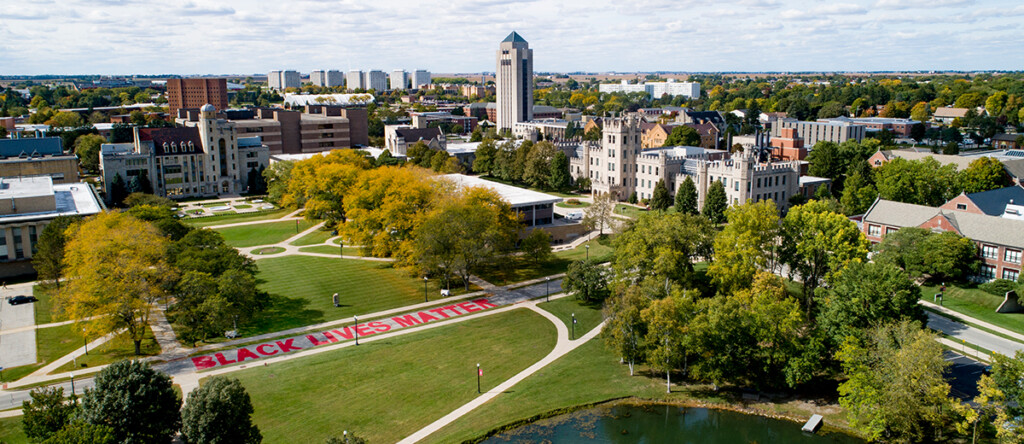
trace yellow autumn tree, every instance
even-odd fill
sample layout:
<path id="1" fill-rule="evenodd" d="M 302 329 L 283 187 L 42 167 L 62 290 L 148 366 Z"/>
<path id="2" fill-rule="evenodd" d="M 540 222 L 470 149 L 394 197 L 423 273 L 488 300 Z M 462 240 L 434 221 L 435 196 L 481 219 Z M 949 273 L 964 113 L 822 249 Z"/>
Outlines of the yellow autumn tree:
<path id="1" fill-rule="evenodd" d="M 94 336 L 117 332 L 124 329 L 134 344 L 136 356 L 141 353 L 141 345 L 153 305 L 164 296 L 168 282 L 173 279 L 173 268 L 169 266 L 165 258 L 167 241 L 154 226 L 125 213 L 105 212 L 70 227 L 67 232 L 68 242 L 65 252 L 66 274 L 67 282 L 57 295 L 56 305 L 66 317 L 76 321 L 84 327 L 87 335 Z"/>
<path id="2" fill-rule="evenodd" d="M 305 160 L 296 162 L 291 172 L 286 193 L 282 199 L 282 204 L 287 206 L 304 207 L 306 219 L 324 219 L 332 223 L 344 220 L 345 214 L 343 199 L 362 172 L 370 167 L 370 162 L 363 154 L 354 150 L 335 150 L 323 155 L 317 155 Z"/>
<path id="3" fill-rule="evenodd" d="M 338 227 L 352 242 L 363 247 L 365 252 L 376 257 L 389 257 L 399 252 L 401 248 L 408 248 L 412 233 L 419 225 L 439 191 L 440 184 L 431 180 L 431 172 L 422 168 L 389 166 L 362 172 L 343 199 L 347 219 Z"/>

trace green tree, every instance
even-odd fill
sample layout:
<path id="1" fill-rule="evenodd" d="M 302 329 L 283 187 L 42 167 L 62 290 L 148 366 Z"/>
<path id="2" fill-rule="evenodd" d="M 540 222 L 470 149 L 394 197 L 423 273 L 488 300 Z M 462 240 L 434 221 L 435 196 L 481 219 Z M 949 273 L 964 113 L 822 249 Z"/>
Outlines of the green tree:
<path id="1" fill-rule="evenodd" d="M 69 423 L 75 414 L 78 407 L 73 398 L 70 403 L 65 397 L 63 387 L 40 387 L 30 391 L 30 399 L 22 402 L 22 424 L 26 436 L 35 442 L 43 442 L 62 429 Z"/>
<path id="2" fill-rule="evenodd" d="M 82 168 L 89 172 L 94 174 L 99 172 L 99 161 L 100 147 L 103 143 L 107 143 L 106 139 L 102 136 L 94 134 L 87 134 L 77 138 L 74 144 L 74 152 L 78 157 L 81 164 Z"/>
<path id="3" fill-rule="evenodd" d="M 548 186 L 552 189 L 558 191 L 566 191 L 571 185 L 570 166 L 568 158 L 563 151 L 559 150 L 552 157 L 549 169 L 549 181 Z"/>
<path id="4" fill-rule="evenodd" d="M 49 121 L 51 126 L 62 128 L 76 128 L 82 126 L 84 122 L 81 115 L 76 112 L 60 111 L 55 114 L 52 117 Z"/>
<path id="5" fill-rule="evenodd" d="M 812 201 L 807 204 L 791 208 L 783 220 L 783 240 L 780 245 L 782 261 L 790 267 L 790 272 L 799 276 L 803 283 L 803 290 L 808 318 L 812 311 L 814 291 L 824 280 L 831 279 L 834 273 L 838 272 L 853 262 L 863 261 L 867 259 L 868 243 L 855 224 L 843 215 L 831 211 L 827 203 L 820 201 Z"/>
<path id="6" fill-rule="evenodd" d="M 581 260 L 570 263 L 565 276 L 562 282 L 562 286 L 565 291 L 571 294 L 577 299 L 586 303 L 599 303 L 606 299 L 609 294 L 607 269 L 595 260 Z"/>
<path id="7" fill-rule="evenodd" d="M 549 259 L 552 253 L 551 242 L 551 235 L 546 231 L 542 229 L 533 229 L 521 243 L 521 249 L 526 257 L 536 264 L 541 263 Z"/>
<path id="8" fill-rule="evenodd" d="M 728 206 L 728 199 L 725 190 L 724 185 L 721 181 L 715 180 L 711 184 L 706 194 L 704 205 L 701 210 L 701 214 L 713 223 L 718 224 L 725 222 L 725 212 Z"/>
<path id="9" fill-rule="evenodd" d="M 481 142 L 476 151 L 472 167 L 474 172 L 481 174 L 490 174 L 494 166 L 495 158 L 497 154 L 497 147 L 495 143 L 492 139 L 486 139 Z"/>
<path id="10" fill-rule="evenodd" d="M 667 210 L 672 204 L 672 199 L 663 178 L 659 180 L 655 186 L 651 202 L 651 209 L 660 211 Z"/>
<path id="11" fill-rule="evenodd" d="M 114 444 L 118 443 L 114 431 L 111 427 L 104 425 L 90 424 L 80 420 L 75 420 L 53 435 L 44 444 Z"/>
<path id="12" fill-rule="evenodd" d="M 620 294 L 612 297 L 606 305 L 604 310 L 606 322 L 606 326 L 603 334 L 607 346 L 615 351 L 628 366 L 632 377 L 635 363 L 644 359 L 645 351 L 643 340 L 646 335 L 647 325 L 642 317 L 642 313 L 650 303 L 650 299 L 643 296 L 637 287 L 630 287 Z"/>
<path id="13" fill-rule="evenodd" d="M 995 404 L 996 410 L 994 417 L 994 423 L 997 437 L 1004 442 L 1021 442 L 1024 437 L 1024 382 L 1024 352 L 1017 351 L 1012 358 L 998 353 L 993 354 L 992 359 L 991 377 L 984 374 L 978 384 L 982 395 L 988 395 L 992 397 L 991 403 Z"/>
<path id="14" fill-rule="evenodd" d="M 612 215 L 615 207 L 615 203 L 611 195 L 606 193 L 594 197 L 592 205 L 587 209 L 581 224 L 589 231 L 598 230 L 600 235 L 604 235 L 604 229 L 607 228 L 611 229 L 613 219 Z"/>
<path id="15" fill-rule="evenodd" d="M 889 263 L 901 268 L 913 279 L 927 277 L 935 281 L 957 280 L 973 273 L 977 267 L 977 248 L 971 240 L 952 232 L 933 233 L 929 230 L 915 227 L 905 227 L 893 233 L 886 234 L 881 243 L 876 246 L 873 260 L 882 263 Z"/>
<path id="16" fill-rule="evenodd" d="M 287 193 L 292 169 L 294 168 L 295 162 L 291 161 L 281 161 L 272 164 L 262 172 L 267 185 L 267 200 L 279 204 Z"/>
<path id="17" fill-rule="evenodd" d="M 678 213 L 697 215 L 697 191 L 691 176 L 687 175 L 684 181 L 680 184 L 675 197 L 675 208 Z"/>
<path id="18" fill-rule="evenodd" d="M 81 418 L 87 423 L 112 427 L 118 442 L 127 442 L 170 443 L 181 424 L 181 398 L 175 391 L 168 376 L 152 369 L 149 364 L 140 361 L 125 360 L 118 361 L 103 369 L 95 378 L 95 388 L 86 391 L 81 404 Z"/>
<path id="19" fill-rule="evenodd" d="M 959 181 L 964 192 L 969 194 L 1001 188 L 1009 186 L 1013 183 L 1005 171 L 1004 166 L 998 159 L 991 157 L 980 157 L 969 164 L 968 168 L 959 173 Z"/>
<path id="20" fill-rule="evenodd" d="M 905 321 L 881 326 L 870 330 L 863 341 L 849 336 L 837 353 L 847 380 L 839 386 L 840 404 L 847 410 L 851 423 L 870 440 L 882 440 L 902 442 L 920 442 L 938 438 L 931 433 L 948 423 L 950 407 L 954 404 L 947 398 L 950 388 L 942 375 L 949 364 L 943 357 L 941 344 L 937 343 L 935 334 L 921 328 L 920 324 Z"/>
<path id="21" fill-rule="evenodd" d="M 912 107 L 910 114 L 910 118 L 917 121 L 921 122 L 925 122 L 931 119 L 931 111 L 930 107 L 928 103 L 923 101 L 919 102 Z"/>
<path id="22" fill-rule="evenodd" d="M 32 259 L 34 267 L 38 273 L 40 278 L 44 280 L 52 281 L 56 287 L 60 289 L 60 280 L 64 273 L 65 264 L 64 257 L 65 249 L 68 239 L 66 233 L 67 229 L 79 219 L 77 217 L 69 216 L 57 216 L 42 231 L 37 242 L 37 250 Z"/>
<path id="23" fill-rule="evenodd" d="M 125 198 L 128 194 L 125 182 L 120 173 L 116 173 L 109 185 L 108 196 L 113 206 L 120 206 Z"/>
<path id="24" fill-rule="evenodd" d="M 781 238 L 781 221 L 773 201 L 768 200 L 757 202 L 749 201 L 743 205 L 731 207 L 725 211 L 729 223 L 715 236 L 714 243 L 715 260 L 710 263 L 708 272 L 721 294 L 729 294 L 736 290 L 748 287 L 753 281 L 755 274 L 760 271 L 773 272 L 777 267 L 777 245 Z"/>
<path id="25" fill-rule="evenodd" d="M 335 437 L 331 437 L 326 440 L 324 444 L 366 444 L 369 442 L 367 440 L 352 433 L 344 430 L 344 434 L 341 438 Z"/>
<path id="26" fill-rule="evenodd" d="M 703 217 L 676 213 L 647 213 L 635 220 L 614 240 L 615 252 L 613 263 L 616 279 L 626 287 L 641 284 L 648 279 L 659 285 L 667 279 L 685 287 L 692 280 L 695 262 L 709 258 L 712 250 L 713 229 L 707 219 Z"/>
<path id="27" fill-rule="evenodd" d="M 846 163 L 843 159 L 838 144 L 831 142 L 823 141 L 817 143 L 807 156 L 807 160 L 809 163 L 808 174 L 812 176 L 828 178 L 834 180 L 840 177 L 842 173 L 846 171 Z"/>
<path id="28" fill-rule="evenodd" d="M 677 368 L 682 362 L 686 331 L 686 323 L 692 315 L 693 309 L 692 299 L 676 295 L 652 301 L 648 307 L 641 311 L 641 318 L 646 325 L 646 334 L 643 339 L 647 362 L 653 369 L 666 373 L 666 392 L 671 393 L 671 372 Z"/>
<path id="29" fill-rule="evenodd" d="M 878 196 L 878 193 L 874 186 L 867 177 L 856 171 L 845 179 L 844 184 L 844 188 L 840 199 L 840 203 L 845 214 L 850 215 L 864 214 Z"/>
<path id="30" fill-rule="evenodd" d="M 260 443 L 263 438 L 258 428 L 252 421 L 251 416 L 254 410 L 249 396 L 239 380 L 215 376 L 190 393 L 181 415 L 182 423 L 180 428 L 186 443 Z"/>
<path id="31" fill-rule="evenodd" d="M 663 146 L 667 147 L 676 146 L 700 146 L 701 142 L 701 138 L 697 130 L 689 126 L 681 125 L 673 128 L 671 132 L 666 139 Z"/>
<path id="32" fill-rule="evenodd" d="M 892 322 L 907 321 L 926 322 L 925 313 L 917 302 L 920 296 L 920 288 L 901 270 L 893 264 L 874 262 L 870 263 L 854 262 L 835 277 L 828 288 L 817 292 L 818 305 L 820 309 L 817 319 L 818 324 L 835 345 L 841 344 L 847 336 L 861 336 L 862 331 Z"/>
<path id="33" fill-rule="evenodd" d="M 881 198 L 901 202 L 936 207 L 940 206 L 960 193 L 958 177 L 955 166 L 951 164 L 942 166 L 935 158 L 928 157 L 920 161 L 910 161 L 900 158 L 896 158 L 875 169 L 875 185 Z"/>
<path id="34" fill-rule="evenodd" d="M 959 143 L 951 141 L 944 145 L 942 150 L 942 154 L 947 155 L 959 155 L 960 151 Z"/>

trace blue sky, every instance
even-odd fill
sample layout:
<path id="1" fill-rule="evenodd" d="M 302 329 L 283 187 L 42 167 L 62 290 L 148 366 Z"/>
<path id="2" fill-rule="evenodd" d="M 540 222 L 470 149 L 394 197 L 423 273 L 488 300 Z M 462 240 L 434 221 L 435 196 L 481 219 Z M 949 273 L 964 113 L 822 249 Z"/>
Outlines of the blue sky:
<path id="1" fill-rule="evenodd" d="M 843 0 L 839 1 L 775 0 L 553 0 L 527 1 L 489 0 L 358 0 L 186 0 L 0 0 L 0 74 L 229 74 L 262 73 L 275 69 L 294 69 L 306 73 L 315 69 L 427 69 L 437 73 L 494 71 L 496 44 L 514 29 L 531 43 L 536 71 L 681 71 L 950 70 L 1024 70 L 1024 4 L 1018 0 Z"/>

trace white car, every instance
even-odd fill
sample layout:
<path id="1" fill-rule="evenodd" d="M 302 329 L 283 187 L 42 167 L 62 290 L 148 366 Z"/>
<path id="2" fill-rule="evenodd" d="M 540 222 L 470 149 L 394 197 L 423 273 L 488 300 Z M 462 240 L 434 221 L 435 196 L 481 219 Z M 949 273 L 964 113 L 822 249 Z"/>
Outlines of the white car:
<path id="1" fill-rule="evenodd" d="M 574 211 L 566 214 L 565 219 L 570 220 L 582 220 L 583 216 L 583 212 L 581 211 Z"/>

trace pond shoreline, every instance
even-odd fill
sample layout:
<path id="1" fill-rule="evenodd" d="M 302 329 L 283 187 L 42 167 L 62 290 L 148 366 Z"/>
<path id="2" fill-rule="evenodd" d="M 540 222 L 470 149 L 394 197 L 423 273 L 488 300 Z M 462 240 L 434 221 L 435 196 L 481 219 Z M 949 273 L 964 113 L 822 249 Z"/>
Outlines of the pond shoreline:
<path id="1" fill-rule="evenodd" d="M 728 411 L 743 414 L 791 422 L 796 426 L 800 426 L 807 420 L 787 415 L 779 414 L 734 403 L 716 403 L 704 401 L 698 399 L 676 400 L 657 399 L 630 396 L 614 398 L 547 411 L 530 417 L 514 421 L 492 429 L 474 438 L 462 441 L 463 444 L 478 444 L 492 437 L 538 421 L 591 408 L 628 404 L 645 407 L 654 406 L 669 406 Z M 819 431 L 844 434 L 861 439 L 865 439 L 854 430 L 826 423 Z"/>

